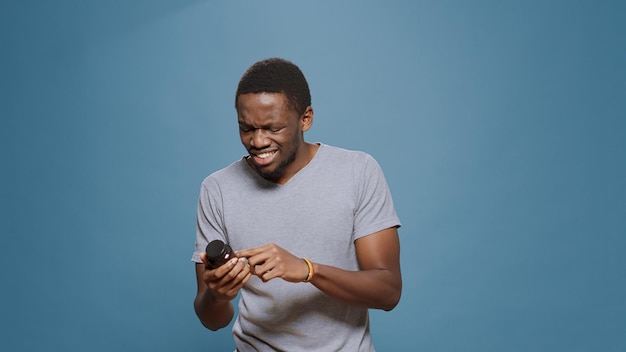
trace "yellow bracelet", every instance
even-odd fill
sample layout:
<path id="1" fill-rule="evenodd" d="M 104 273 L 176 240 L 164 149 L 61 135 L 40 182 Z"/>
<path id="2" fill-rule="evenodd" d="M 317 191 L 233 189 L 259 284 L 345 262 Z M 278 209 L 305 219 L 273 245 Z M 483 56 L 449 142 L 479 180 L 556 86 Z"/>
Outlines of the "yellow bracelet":
<path id="1" fill-rule="evenodd" d="M 310 282 L 314 275 L 314 270 L 313 266 L 311 262 L 308 258 L 302 258 L 306 263 L 308 267 L 309 271 L 307 277 L 302 281 L 305 282 Z"/>

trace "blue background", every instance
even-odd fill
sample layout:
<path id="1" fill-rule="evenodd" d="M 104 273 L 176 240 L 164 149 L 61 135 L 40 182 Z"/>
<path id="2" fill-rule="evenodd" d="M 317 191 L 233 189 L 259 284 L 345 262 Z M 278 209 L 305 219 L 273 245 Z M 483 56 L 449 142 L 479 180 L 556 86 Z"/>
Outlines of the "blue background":
<path id="1" fill-rule="evenodd" d="M 626 345 L 626 6 L 623 1 L 192 1 L 186 0 L 134 1 L 3 1 L 0 7 L 1 72 L 0 92 L 2 179 L 0 265 L 2 269 L 0 350 L 9 351 L 229 351 L 234 347 L 228 328 L 213 334 L 200 325 L 192 310 L 196 282 L 190 258 L 194 242 L 196 198 L 202 178 L 245 154 L 238 138 L 233 99 L 237 83 L 244 70 L 256 60 L 277 55 L 295 61 L 310 81 L 316 120 L 306 139 L 371 153 L 384 168 L 403 226 L 401 231 L 404 289 L 401 303 L 391 312 L 372 311 L 372 333 L 378 351 L 625 351 Z"/>

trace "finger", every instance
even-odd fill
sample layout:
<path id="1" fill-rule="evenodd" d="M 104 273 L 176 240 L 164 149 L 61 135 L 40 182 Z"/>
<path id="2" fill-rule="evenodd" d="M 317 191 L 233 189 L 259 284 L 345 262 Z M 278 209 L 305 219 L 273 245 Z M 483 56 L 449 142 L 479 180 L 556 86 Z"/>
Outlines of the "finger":
<path id="1" fill-rule="evenodd" d="M 238 265 L 241 265 L 242 267 L 242 271 L 250 272 L 250 266 L 247 258 L 238 258 Z"/>
<path id="2" fill-rule="evenodd" d="M 237 252 L 235 254 L 239 257 L 244 257 L 248 258 L 256 255 L 263 252 L 267 251 L 272 245 L 273 244 L 267 244 L 258 247 L 236 251 Z"/>
<path id="3" fill-rule="evenodd" d="M 272 258 L 270 253 L 263 252 L 256 255 L 247 258 L 251 271 L 255 274 L 261 274 L 266 271 L 271 269 L 271 267 L 268 263 Z"/>
<path id="4" fill-rule="evenodd" d="M 247 258 L 255 255 L 263 251 L 262 247 L 258 247 L 257 248 L 247 249 L 234 252 L 236 253 L 234 254 L 238 257 L 243 257 Z"/>
<path id="5" fill-rule="evenodd" d="M 205 281 L 209 281 L 215 283 L 216 285 L 220 285 L 231 280 L 227 276 L 230 271 L 234 268 L 238 261 L 237 258 L 233 258 L 221 266 L 213 270 L 211 267 L 205 267 Z"/>
<path id="6" fill-rule="evenodd" d="M 271 263 L 271 258 L 268 258 L 267 261 L 258 257 L 253 257 L 255 258 L 249 258 L 249 263 L 251 272 L 255 275 L 259 276 L 260 277 L 270 270 L 272 270 L 273 267 Z"/>
<path id="7" fill-rule="evenodd" d="M 239 283 L 241 279 L 237 279 L 242 272 L 244 273 L 249 270 L 241 270 L 244 268 L 233 267 L 232 270 L 228 271 L 225 275 L 218 279 L 210 282 L 208 285 L 211 290 L 222 296 L 231 296 L 232 291 Z"/>
<path id="8" fill-rule="evenodd" d="M 231 298 L 229 299 L 234 299 L 237 295 L 239 291 L 247 282 L 250 278 L 252 274 L 248 272 L 237 285 L 233 286 L 228 292 L 228 294 Z"/>
<path id="9" fill-rule="evenodd" d="M 233 287 L 231 286 L 238 284 L 244 277 L 250 273 L 250 268 L 247 262 L 244 258 L 240 258 L 233 260 L 235 264 L 231 270 L 226 274 L 222 280 L 222 285 Z"/>
<path id="10" fill-rule="evenodd" d="M 281 277 L 284 272 L 284 268 L 280 266 L 280 260 L 276 257 L 272 257 L 265 262 L 261 265 L 257 265 L 255 270 L 256 270 L 258 276 L 265 282 L 277 277 Z"/>
<path id="11" fill-rule="evenodd" d="M 245 265 L 233 278 L 232 280 L 231 280 L 223 286 L 223 290 L 227 296 L 231 296 L 233 299 L 237 295 L 238 291 L 245 285 L 252 275 L 247 265 Z M 237 270 L 235 269 L 233 272 Z"/>
<path id="12" fill-rule="evenodd" d="M 236 284 L 230 289 L 233 289 L 237 291 L 243 287 L 248 281 L 251 277 L 252 275 L 250 271 L 242 271 L 237 277 Z"/>
<path id="13" fill-rule="evenodd" d="M 261 275 L 259 275 L 259 277 L 263 282 L 267 282 L 272 279 L 274 278 L 271 271 L 267 271 Z"/>

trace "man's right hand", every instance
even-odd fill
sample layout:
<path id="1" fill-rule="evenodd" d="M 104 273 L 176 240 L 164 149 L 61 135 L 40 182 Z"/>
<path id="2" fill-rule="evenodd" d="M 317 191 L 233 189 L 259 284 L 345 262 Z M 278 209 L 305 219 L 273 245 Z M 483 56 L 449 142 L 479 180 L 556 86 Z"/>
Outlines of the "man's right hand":
<path id="1" fill-rule="evenodd" d="M 207 266 L 208 261 L 205 253 L 201 253 L 200 257 L 205 265 L 205 269 L 202 274 L 202 280 L 206 285 L 213 298 L 214 301 L 230 301 L 237 297 L 238 292 L 249 279 L 251 276 L 250 266 L 245 258 L 233 258 L 218 268 L 212 269 Z"/>

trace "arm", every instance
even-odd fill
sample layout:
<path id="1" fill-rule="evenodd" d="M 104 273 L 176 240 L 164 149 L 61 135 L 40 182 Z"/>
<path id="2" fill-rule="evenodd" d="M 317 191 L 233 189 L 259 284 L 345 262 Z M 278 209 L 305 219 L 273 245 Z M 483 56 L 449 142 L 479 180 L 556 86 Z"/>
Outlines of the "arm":
<path id="1" fill-rule="evenodd" d="M 400 300 L 402 285 L 399 257 L 400 248 L 397 229 L 392 227 L 358 239 L 355 243 L 360 270 L 355 272 L 343 270 L 338 268 L 317 263 L 313 263 L 315 275 L 310 282 L 316 287 L 331 296 L 346 303 L 380 309 L 388 311 L 394 308 Z"/>
<path id="2" fill-rule="evenodd" d="M 392 227 L 361 238 L 355 241 L 357 259 L 359 263 L 360 271 L 349 271 L 318 263 L 313 263 L 315 275 L 310 282 L 326 294 L 349 304 L 381 309 L 390 310 L 396 306 L 400 298 L 402 286 L 399 257 L 399 241 L 396 227 Z M 303 260 L 292 255 L 274 244 L 270 244 L 261 247 L 237 252 L 238 256 L 248 258 L 252 272 L 265 282 L 278 277 L 290 282 L 302 282 L 308 273 L 308 266 Z"/>
<path id="3" fill-rule="evenodd" d="M 204 263 L 196 263 L 197 293 L 194 302 L 194 307 L 196 314 L 204 326 L 211 330 L 215 331 L 228 325 L 232 319 L 234 314 L 234 308 L 231 301 L 237 296 L 239 290 L 247 282 L 251 275 L 248 264 L 242 259 L 234 258 L 220 267 L 214 270 L 206 269 L 206 254 L 202 253 L 201 257 Z"/>

